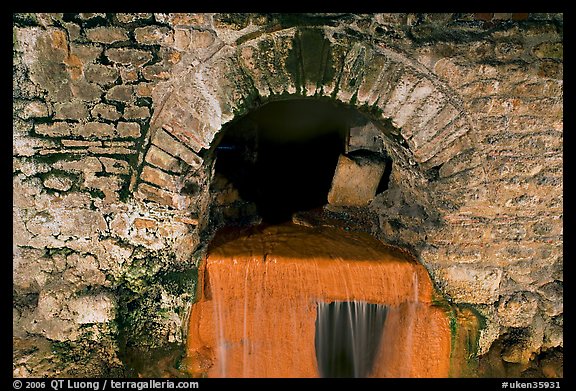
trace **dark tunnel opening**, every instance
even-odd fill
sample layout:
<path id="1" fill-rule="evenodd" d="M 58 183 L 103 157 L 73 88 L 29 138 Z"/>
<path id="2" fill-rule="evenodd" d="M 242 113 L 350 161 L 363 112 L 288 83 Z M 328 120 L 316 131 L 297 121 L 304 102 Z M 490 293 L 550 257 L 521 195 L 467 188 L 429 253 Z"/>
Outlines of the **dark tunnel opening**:
<path id="1" fill-rule="evenodd" d="M 223 133 L 216 149 L 215 173 L 224 177 L 233 184 L 242 199 L 254 203 L 263 221 L 269 223 L 280 223 L 290 220 L 294 212 L 308 210 L 320 207 L 326 204 L 339 155 L 345 152 L 348 134 L 351 124 L 359 121 L 360 114 L 333 101 L 308 100 L 300 99 L 273 102 L 265 105 L 230 125 Z"/>

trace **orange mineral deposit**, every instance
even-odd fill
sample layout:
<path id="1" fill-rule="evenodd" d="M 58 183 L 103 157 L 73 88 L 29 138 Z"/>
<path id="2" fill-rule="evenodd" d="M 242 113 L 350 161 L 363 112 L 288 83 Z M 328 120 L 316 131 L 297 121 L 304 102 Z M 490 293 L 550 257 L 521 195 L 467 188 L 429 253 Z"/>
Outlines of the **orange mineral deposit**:
<path id="1" fill-rule="evenodd" d="M 353 367 L 363 352 L 356 352 L 359 348 L 371 350 L 372 357 L 362 359 L 365 369 L 342 371 L 341 376 L 398 377 L 448 377 L 449 371 L 451 337 L 448 317 L 443 309 L 433 305 L 433 287 L 426 269 L 405 252 L 384 244 L 367 234 L 326 227 L 308 227 L 287 224 L 283 225 L 252 227 L 234 235 L 221 233 L 216 236 L 206 258 L 200 265 L 197 297 L 190 312 L 186 363 L 191 376 L 224 377 L 319 377 L 325 375 L 336 377 L 339 373 L 320 368 L 319 361 L 325 366 L 327 354 L 349 355 L 334 361 Z M 338 349 L 324 333 L 351 339 L 348 348 Z M 371 339 L 354 334 L 368 333 L 374 334 Z M 339 324 L 330 325 L 331 319 Z"/>

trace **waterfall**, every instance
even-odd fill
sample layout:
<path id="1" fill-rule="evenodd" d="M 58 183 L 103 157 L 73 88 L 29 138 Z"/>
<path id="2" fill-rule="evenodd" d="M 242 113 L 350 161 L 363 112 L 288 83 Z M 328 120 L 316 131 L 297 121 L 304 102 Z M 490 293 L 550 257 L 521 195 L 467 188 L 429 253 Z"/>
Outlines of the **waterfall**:
<path id="1" fill-rule="evenodd" d="M 328 303 L 318 303 L 317 311 L 315 345 L 319 371 L 321 377 L 352 377 L 356 378 L 367 377 L 371 374 L 375 358 L 377 354 L 387 313 L 387 306 L 358 301 L 339 301 Z"/>
<path id="2" fill-rule="evenodd" d="M 368 235 L 329 228 L 312 228 L 286 225 L 254 230 L 242 236 L 220 241 L 218 246 L 213 247 L 202 267 L 204 279 L 189 323 L 188 351 L 194 376 L 227 377 L 444 377 L 448 374 L 451 340 L 449 322 L 444 310 L 431 304 L 433 287 L 424 267 L 402 253 L 384 245 Z"/>

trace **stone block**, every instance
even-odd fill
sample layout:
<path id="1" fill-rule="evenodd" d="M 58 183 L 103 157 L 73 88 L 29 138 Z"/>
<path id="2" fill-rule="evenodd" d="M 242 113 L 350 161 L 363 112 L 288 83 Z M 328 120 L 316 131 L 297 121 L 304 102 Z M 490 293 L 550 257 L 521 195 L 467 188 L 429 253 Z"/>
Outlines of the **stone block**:
<path id="1" fill-rule="evenodd" d="M 100 161 L 95 157 L 87 157 L 77 160 L 66 160 L 60 161 L 54 164 L 54 168 L 63 170 L 67 171 L 78 172 L 82 172 L 89 175 L 102 171 L 102 165 Z"/>
<path id="2" fill-rule="evenodd" d="M 101 54 L 103 49 L 101 45 L 93 44 L 70 44 L 70 54 L 74 56 L 79 59 L 82 64 L 89 64 L 94 62 Z"/>
<path id="3" fill-rule="evenodd" d="M 125 138 L 136 138 L 140 137 L 141 133 L 140 126 L 138 123 L 132 122 L 119 122 L 117 125 L 117 133 L 118 137 Z"/>
<path id="4" fill-rule="evenodd" d="M 114 135 L 115 129 L 113 125 L 105 123 L 97 122 L 88 122 L 87 124 L 77 126 L 74 134 L 85 137 L 93 137 L 91 136 L 100 137 L 111 137 Z"/>
<path id="5" fill-rule="evenodd" d="M 72 299 L 69 304 L 69 307 L 72 313 L 76 315 L 75 319 L 76 323 L 82 324 L 103 323 L 113 320 L 115 316 L 116 303 L 113 294 L 103 293 L 97 295 L 85 296 Z"/>
<path id="6" fill-rule="evenodd" d="M 111 121 L 115 121 L 120 118 L 122 114 L 118 112 L 115 106 L 102 103 L 98 103 L 91 111 L 91 115 L 96 119 L 105 119 Z"/>
<path id="7" fill-rule="evenodd" d="M 136 67 L 141 66 L 153 59 L 152 54 L 146 51 L 137 49 L 123 48 L 112 48 L 106 50 L 105 54 L 110 61 L 124 65 L 134 66 Z"/>
<path id="8" fill-rule="evenodd" d="M 550 43 L 552 42 L 544 42 L 533 48 L 533 53 L 536 57 L 541 58 L 555 59 L 559 60 L 563 60 L 563 42 Z"/>
<path id="9" fill-rule="evenodd" d="M 128 68 L 121 68 L 120 73 L 123 83 L 131 83 L 137 81 L 139 77 L 138 71 L 136 68 L 130 67 Z"/>
<path id="10" fill-rule="evenodd" d="M 99 157 L 99 159 L 102 163 L 107 173 L 116 174 L 127 174 L 130 172 L 130 168 L 128 162 L 124 160 L 117 159 L 106 157 Z"/>
<path id="11" fill-rule="evenodd" d="M 104 13 L 79 13 L 78 15 L 81 20 L 88 20 L 96 18 L 106 18 L 106 14 Z"/>
<path id="12" fill-rule="evenodd" d="M 114 67 L 98 64 L 90 64 L 85 68 L 84 73 L 85 79 L 90 82 L 96 83 L 100 85 L 105 86 L 112 84 L 116 81 L 119 75 L 119 71 Z"/>
<path id="13" fill-rule="evenodd" d="M 136 95 L 139 97 L 152 97 L 152 91 L 155 83 L 139 83 L 136 87 Z"/>
<path id="14" fill-rule="evenodd" d="M 134 31 L 135 38 L 138 43 L 149 45 L 170 45 L 174 42 L 174 38 L 173 33 L 170 29 L 166 27 L 156 26 L 146 26 L 144 27 L 136 28 Z"/>
<path id="15" fill-rule="evenodd" d="M 91 102 L 100 101 L 102 96 L 103 92 L 102 88 L 98 85 L 94 83 L 90 83 L 83 79 L 73 81 L 70 85 L 70 89 L 73 97 L 87 102 Z"/>
<path id="16" fill-rule="evenodd" d="M 69 124 L 66 122 L 57 122 L 50 124 L 40 124 L 36 125 L 34 129 L 37 134 L 46 136 L 57 137 L 69 136 L 72 133 L 74 126 Z"/>
<path id="17" fill-rule="evenodd" d="M 64 147 L 84 147 L 99 146 L 103 145 L 101 141 L 95 141 L 75 140 L 70 140 L 62 139 L 61 142 Z"/>
<path id="18" fill-rule="evenodd" d="M 124 118 L 129 120 L 134 119 L 145 119 L 150 117 L 150 112 L 147 106 L 129 106 L 124 109 L 124 113 L 123 116 Z"/>
<path id="19" fill-rule="evenodd" d="M 454 301 L 462 303 L 479 304 L 491 304 L 497 301 L 499 296 L 499 289 L 502 278 L 502 270 L 497 268 L 480 268 L 474 264 L 460 264 L 453 265 L 441 270 L 437 273 L 438 279 L 444 283 L 444 290 Z"/>
<path id="20" fill-rule="evenodd" d="M 97 27 L 86 30 L 86 35 L 89 40 L 100 43 L 109 44 L 117 42 L 125 41 L 129 39 L 126 30 L 116 27 Z"/>
<path id="21" fill-rule="evenodd" d="M 173 26 L 199 26 L 206 25 L 209 21 L 209 15 L 204 13 L 155 13 L 154 15 L 157 22 L 163 23 L 167 23 Z"/>
<path id="22" fill-rule="evenodd" d="M 88 111 L 86 105 L 81 101 L 76 100 L 71 102 L 58 103 L 54 104 L 54 113 L 55 111 L 54 119 L 63 119 L 82 120 L 86 120 L 88 116 Z"/>
<path id="23" fill-rule="evenodd" d="M 379 183 L 385 168 L 385 163 L 374 158 L 361 156 L 349 156 L 341 155 L 338 160 L 331 188 L 328 194 L 328 204 L 336 206 L 365 206 L 374 198 Z"/>
<path id="24" fill-rule="evenodd" d="M 159 64 L 150 65 L 145 67 L 142 71 L 142 75 L 146 80 L 153 81 L 166 80 L 170 78 L 170 73 L 169 68 L 165 65 Z"/>
<path id="25" fill-rule="evenodd" d="M 189 44 L 191 49 L 202 49 L 207 48 L 212 45 L 215 41 L 215 36 L 213 32 L 205 30 L 204 31 L 196 30 L 191 30 L 189 38 L 190 42 Z"/>
<path id="26" fill-rule="evenodd" d="M 497 311 L 500 322 L 505 326 L 510 327 L 527 327 L 531 325 L 538 308 L 538 302 L 534 294 L 530 292 L 517 292 L 511 297 L 501 300 L 498 306 Z"/>
<path id="27" fill-rule="evenodd" d="M 66 29 L 70 38 L 71 41 L 77 40 L 80 36 L 81 29 L 80 26 L 74 23 L 69 23 L 63 22 L 62 24 Z"/>
<path id="28" fill-rule="evenodd" d="M 119 22 L 124 23 L 131 23 L 140 20 L 144 20 L 149 19 L 154 15 L 151 13 L 117 13 L 116 16 Z"/>
<path id="29" fill-rule="evenodd" d="M 191 31 L 187 29 L 176 29 L 174 33 L 174 47 L 178 50 L 183 50 L 187 49 L 190 44 L 191 40 L 190 35 L 191 35 Z"/>
<path id="30" fill-rule="evenodd" d="M 65 191 L 69 190 L 72 186 L 74 182 L 70 177 L 62 175 L 49 174 L 48 176 L 44 178 L 43 183 L 44 187 L 55 190 L 61 191 Z"/>
<path id="31" fill-rule="evenodd" d="M 384 148 L 382 139 L 383 135 L 381 131 L 370 121 L 366 125 L 358 126 L 350 128 L 349 136 L 346 153 L 361 149 L 373 151 L 378 153 L 383 152 Z"/>
<path id="32" fill-rule="evenodd" d="M 37 100 L 25 102 L 22 106 L 17 112 L 17 114 L 20 118 L 25 119 L 40 118 L 44 118 L 49 116 L 49 111 L 47 106 L 44 102 Z"/>
<path id="33" fill-rule="evenodd" d="M 107 99 L 127 103 L 133 101 L 134 97 L 133 93 L 134 91 L 134 87 L 130 85 L 116 85 L 109 90 L 106 95 Z"/>

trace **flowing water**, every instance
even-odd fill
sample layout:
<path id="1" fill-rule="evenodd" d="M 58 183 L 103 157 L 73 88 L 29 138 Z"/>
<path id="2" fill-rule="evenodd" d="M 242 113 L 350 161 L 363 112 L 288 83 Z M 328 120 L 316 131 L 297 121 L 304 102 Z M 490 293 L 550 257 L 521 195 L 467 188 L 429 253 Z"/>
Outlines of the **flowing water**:
<path id="1" fill-rule="evenodd" d="M 335 228 L 321 227 L 313 228 L 287 224 L 278 226 L 258 227 L 231 234 L 222 233 L 215 238 L 207 256 L 200 266 L 197 298 L 191 309 L 187 346 L 187 366 L 191 376 L 229 377 L 447 377 L 449 370 L 451 338 L 448 318 L 444 310 L 433 305 L 433 288 L 426 269 L 403 252 L 383 244 L 367 234 L 347 232 Z"/>
<path id="2" fill-rule="evenodd" d="M 318 303 L 317 311 L 315 344 L 319 373 L 323 377 L 353 377 L 357 378 L 366 377 L 371 374 L 375 357 L 379 347 L 387 312 L 387 306 L 358 301 L 346 302 Z"/>

